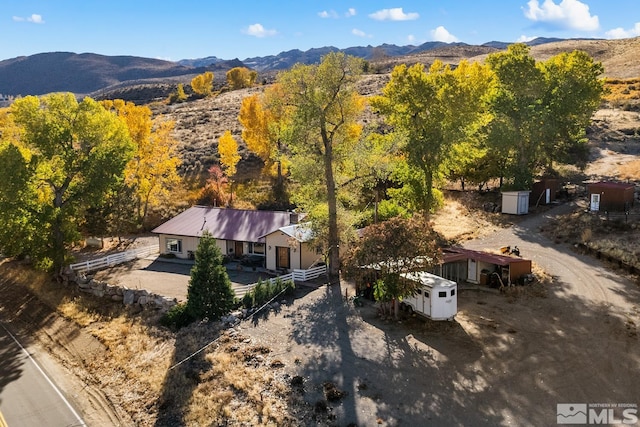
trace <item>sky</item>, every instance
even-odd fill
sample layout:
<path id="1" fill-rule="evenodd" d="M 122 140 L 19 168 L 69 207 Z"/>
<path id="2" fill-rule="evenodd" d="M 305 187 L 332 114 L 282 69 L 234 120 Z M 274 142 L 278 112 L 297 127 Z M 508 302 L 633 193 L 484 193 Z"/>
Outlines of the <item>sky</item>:
<path id="1" fill-rule="evenodd" d="M 267 56 L 294 49 L 306 50 L 326 46 L 341 48 L 381 44 L 418 45 L 428 41 L 460 42 L 478 44 L 493 41 L 511 42 L 524 41 L 539 37 L 615 39 L 640 36 L 640 0 L 397 0 L 389 1 L 367 0 L 326 1 L 306 0 L 289 1 L 247 0 L 242 1 L 186 0 L 0 0 L 0 60 L 46 52 L 95 53 L 105 55 L 130 55 L 174 61 L 215 56 L 222 59 L 245 59 L 258 56 Z"/>

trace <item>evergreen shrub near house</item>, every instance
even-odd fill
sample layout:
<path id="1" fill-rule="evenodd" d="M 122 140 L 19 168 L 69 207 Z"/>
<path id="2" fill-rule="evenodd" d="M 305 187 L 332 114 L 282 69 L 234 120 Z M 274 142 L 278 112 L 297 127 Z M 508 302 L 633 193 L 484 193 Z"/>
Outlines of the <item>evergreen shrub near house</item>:
<path id="1" fill-rule="evenodd" d="M 257 284 L 253 288 L 253 289 L 245 294 L 241 301 L 241 305 L 246 308 L 250 308 L 262 305 L 263 304 L 282 292 L 286 295 L 290 295 L 296 287 L 292 280 L 284 281 L 278 278 L 273 282 L 259 280 Z"/>
<path id="2" fill-rule="evenodd" d="M 214 239 L 206 230 L 201 237 L 195 256 L 195 263 L 191 270 L 191 276 L 188 287 L 186 313 L 196 319 L 218 320 L 232 310 L 234 306 L 235 297 L 227 271 L 223 263 L 223 256 Z"/>

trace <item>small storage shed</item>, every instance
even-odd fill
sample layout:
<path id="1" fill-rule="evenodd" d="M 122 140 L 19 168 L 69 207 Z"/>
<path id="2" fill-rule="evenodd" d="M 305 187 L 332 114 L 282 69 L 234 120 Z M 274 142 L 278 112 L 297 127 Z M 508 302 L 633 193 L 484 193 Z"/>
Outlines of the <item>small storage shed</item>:
<path id="1" fill-rule="evenodd" d="M 421 284 L 414 295 L 404 298 L 401 303 L 406 308 L 410 310 L 433 320 L 452 320 L 457 313 L 457 283 L 427 272 L 417 272 L 415 273 L 407 273 L 401 275 L 405 280 L 409 280 L 417 282 Z"/>
<path id="2" fill-rule="evenodd" d="M 635 189 L 634 184 L 610 182 L 587 183 L 587 191 L 589 199 L 591 211 L 625 211 L 631 208 L 634 204 L 634 193 Z"/>
<path id="3" fill-rule="evenodd" d="M 502 213 L 521 215 L 528 213 L 530 191 L 509 191 L 505 192 L 502 192 Z"/>
<path id="4" fill-rule="evenodd" d="M 539 205 L 549 204 L 556 200 L 556 195 L 560 188 L 560 181 L 556 178 L 543 178 L 538 181 L 534 183 L 531 195 L 531 200 L 532 204 Z"/>
<path id="5" fill-rule="evenodd" d="M 503 255 L 457 247 L 451 247 L 443 249 L 442 264 L 439 265 L 440 275 L 458 281 L 462 280 L 471 283 L 484 285 L 488 285 L 492 284 L 492 280 L 499 277 L 504 285 L 516 284 L 525 276 L 531 274 L 532 265 L 531 260 L 524 259 L 519 257 Z"/>

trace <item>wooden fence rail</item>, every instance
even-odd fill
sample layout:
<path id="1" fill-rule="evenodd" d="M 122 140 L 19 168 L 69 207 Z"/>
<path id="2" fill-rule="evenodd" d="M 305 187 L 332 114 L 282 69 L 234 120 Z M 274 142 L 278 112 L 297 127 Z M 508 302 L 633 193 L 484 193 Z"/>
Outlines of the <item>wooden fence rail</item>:
<path id="1" fill-rule="evenodd" d="M 279 280 L 283 282 L 291 280 L 294 282 L 303 282 L 314 279 L 326 273 L 326 266 L 323 265 L 306 270 L 299 269 L 295 269 L 290 273 L 271 278 L 264 281 L 272 284 Z M 256 283 L 246 285 L 233 287 L 237 298 L 241 298 L 258 284 Z"/>
<path id="2" fill-rule="evenodd" d="M 143 258 L 149 255 L 160 252 L 158 245 L 154 245 L 141 248 L 134 249 L 110 255 L 100 258 L 73 264 L 69 266 L 74 272 L 86 272 L 93 271 L 109 267 L 139 258 Z"/>

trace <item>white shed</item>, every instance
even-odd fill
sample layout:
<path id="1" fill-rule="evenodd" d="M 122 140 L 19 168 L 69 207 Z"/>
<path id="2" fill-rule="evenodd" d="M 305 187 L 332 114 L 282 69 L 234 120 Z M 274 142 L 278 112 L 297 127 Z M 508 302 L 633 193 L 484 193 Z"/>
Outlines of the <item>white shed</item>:
<path id="1" fill-rule="evenodd" d="M 452 320 L 457 313 L 457 283 L 427 272 L 402 274 L 405 279 L 415 281 L 421 283 L 422 285 L 413 296 L 405 297 L 400 304 L 405 308 L 409 310 L 425 316 L 433 320 Z"/>
<path id="2" fill-rule="evenodd" d="M 530 191 L 509 191 L 505 192 L 502 192 L 502 213 L 521 215 L 528 213 Z"/>

